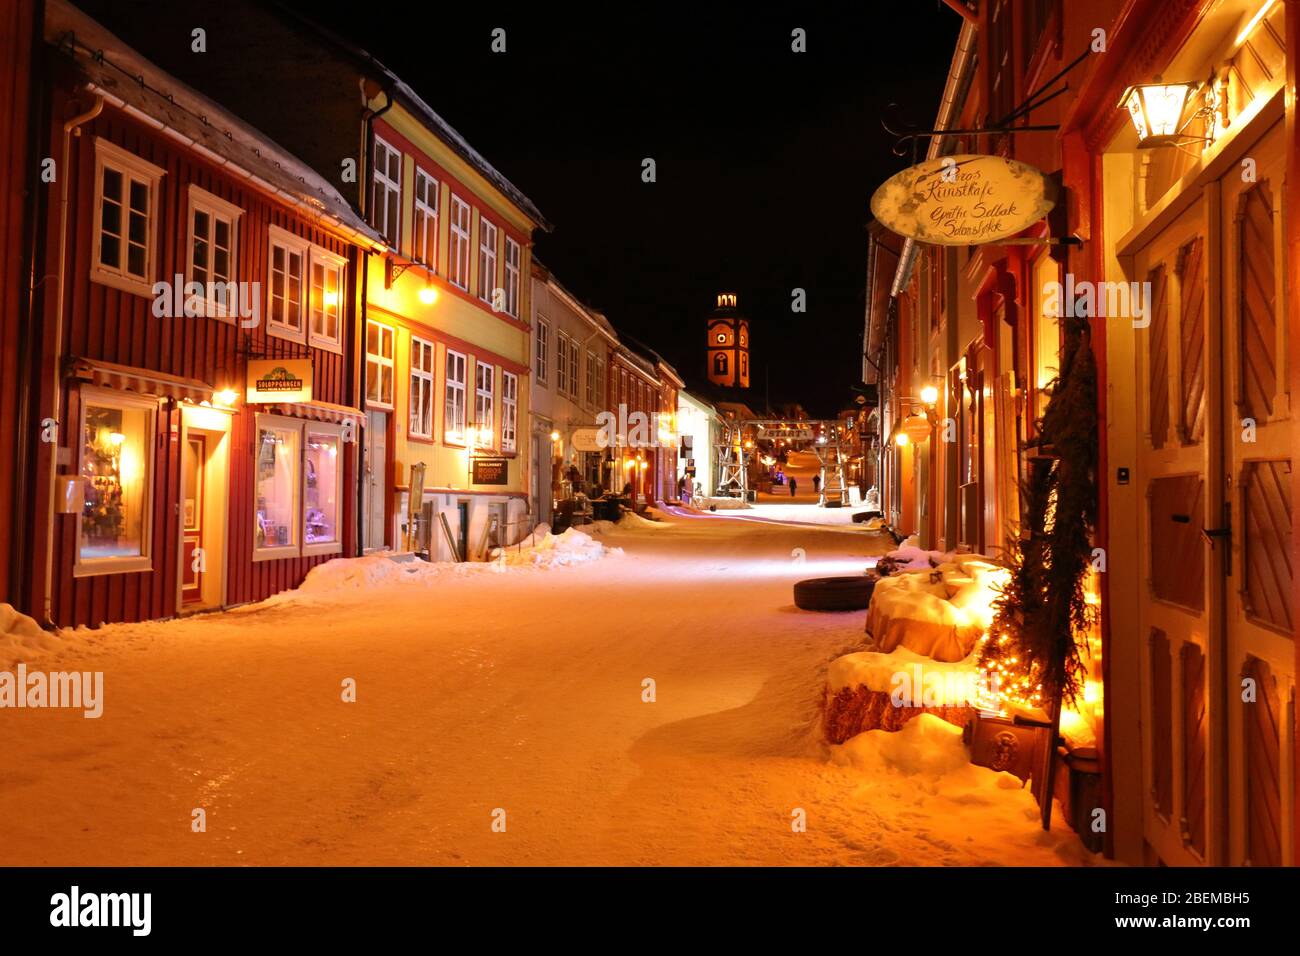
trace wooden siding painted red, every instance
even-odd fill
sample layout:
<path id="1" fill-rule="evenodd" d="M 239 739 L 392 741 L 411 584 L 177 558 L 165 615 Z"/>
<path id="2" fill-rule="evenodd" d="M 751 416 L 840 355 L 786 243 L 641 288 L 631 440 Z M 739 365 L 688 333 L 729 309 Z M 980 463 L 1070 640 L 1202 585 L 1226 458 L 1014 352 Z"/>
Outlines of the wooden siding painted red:
<path id="1" fill-rule="evenodd" d="M 71 189 L 63 353 L 202 380 L 215 388 L 230 387 L 243 394 L 247 357 L 308 357 L 313 361 L 314 400 L 349 406 L 356 400 L 351 367 L 363 256 L 357 246 L 183 148 L 171 139 L 108 107 L 72 143 Z M 262 323 L 245 331 L 219 318 L 153 316 L 153 300 L 89 280 L 93 246 L 95 137 L 102 137 L 165 170 L 156 200 L 158 264 L 153 280 L 170 281 L 187 270 L 189 187 L 193 184 L 243 209 L 237 233 L 237 280 L 260 283 Z M 76 521 L 72 516 L 56 515 L 52 616 L 58 624 L 69 625 L 162 618 L 175 615 L 180 484 L 181 410 L 172 402 L 163 402 L 157 416 L 151 544 L 152 571 L 74 578 Z M 342 354 L 271 336 L 265 331 L 269 232 L 272 223 L 347 260 L 346 284 L 341 293 Z M 257 409 L 240 404 L 230 431 L 226 558 L 226 604 L 253 602 L 300 583 L 309 570 L 332 555 L 253 562 L 253 453 Z M 356 554 L 356 441 L 345 446 L 341 523 L 344 554 Z M 70 463 L 60 471 L 75 472 L 79 445 L 80 388 L 65 381 L 60 444 Z M 75 112 L 65 95 L 56 95 L 56 116 Z M 57 237 L 58 209 L 52 208 L 47 229 Z M 46 315 L 53 318 L 53 294 L 47 301 Z M 44 511 L 37 508 L 36 527 L 43 525 Z"/>

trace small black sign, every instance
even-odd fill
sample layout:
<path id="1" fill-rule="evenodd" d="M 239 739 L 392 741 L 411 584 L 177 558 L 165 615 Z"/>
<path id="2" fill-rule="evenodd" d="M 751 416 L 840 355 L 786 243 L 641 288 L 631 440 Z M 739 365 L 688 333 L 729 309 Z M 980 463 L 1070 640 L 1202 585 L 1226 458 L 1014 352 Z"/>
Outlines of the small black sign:
<path id="1" fill-rule="evenodd" d="M 473 484 L 490 485 L 508 485 L 508 459 L 502 458 L 474 458 L 472 464 L 472 480 Z"/>

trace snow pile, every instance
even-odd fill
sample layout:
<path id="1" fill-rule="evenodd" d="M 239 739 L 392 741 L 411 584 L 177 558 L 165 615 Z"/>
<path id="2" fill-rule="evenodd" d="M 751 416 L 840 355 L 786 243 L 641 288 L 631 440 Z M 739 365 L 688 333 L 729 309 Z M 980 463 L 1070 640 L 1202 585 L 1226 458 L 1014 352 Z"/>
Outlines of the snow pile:
<path id="1" fill-rule="evenodd" d="M 742 499 L 733 497 L 699 497 L 693 500 L 695 507 L 700 511 L 723 510 L 748 510 L 752 507 Z"/>
<path id="2" fill-rule="evenodd" d="M 61 644 L 58 638 L 42 629 L 34 619 L 18 611 L 6 603 L 0 603 L 0 664 L 6 665 L 19 661 L 29 660 L 43 653 L 57 649 Z"/>
<path id="3" fill-rule="evenodd" d="M 594 540 L 590 535 L 571 527 L 559 535 L 547 534 L 540 540 L 521 548 L 512 546 L 493 554 L 493 564 L 507 566 L 558 567 L 598 560 L 607 556 L 623 555 L 622 548 L 609 547 Z M 529 538 L 535 539 L 537 532 Z"/>
<path id="4" fill-rule="evenodd" d="M 916 653 L 903 645 L 888 653 L 864 651 L 841 656 L 830 663 L 827 674 L 827 689 L 832 696 L 846 689 L 856 690 L 859 686 L 875 692 L 885 693 L 905 701 L 905 706 L 959 707 L 974 705 L 978 695 L 978 683 L 981 673 L 974 653 L 957 662 L 941 662 Z"/>
<path id="5" fill-rule="evenodd" d="M 906 820 L 923 854 L 909 861 L 919 865 L 1042 865 L 1045 851 L 1065 863 L 1078 865 L 1095 861 L 1056 813 L 1051 833 L 1040 829 L 1039 810 L 1031 792 L 1012 774 L 970 764 L 960 729 L 931 714 L 920 714 L 897 732 L 870 730 L 831 748 L 833 763 L 862 772 L 862 787 L 856 797 L 866 806 L 891 809 L 887 820 Z"/>
<path id="6" fill-rule="evenodd" d="M 619 526 L 629 528 L 661 530 L 669 526 L 666 522 L 648 517 L 629 511 L 622 516 Z M 653 509 L 647 509 L 647 514 L 659 514 Z"/>

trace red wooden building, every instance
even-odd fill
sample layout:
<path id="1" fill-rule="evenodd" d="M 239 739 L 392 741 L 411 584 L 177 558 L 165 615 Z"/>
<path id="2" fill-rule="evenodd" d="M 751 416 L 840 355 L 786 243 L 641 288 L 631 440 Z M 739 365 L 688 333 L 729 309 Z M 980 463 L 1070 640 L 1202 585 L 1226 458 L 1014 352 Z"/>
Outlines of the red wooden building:
<path id="1" fill-rule="evenodd" d="M 258 600 L 299 583 L 312 566 L 333 556 L 357 554 L 357 449 L 362 399 L 357 362 L 366 255 L 381 243 L 329 184 L 258 132 L 152 65 L 64 0 L 45 4 L 44 47 L 35 80 L 43 86 L 42 153 L 55 159 L 56 177 L 38 188 L 38 283 L 30 301 L 37 331 L 19 357 L 36 386 L 21 433 L 30 438 L 29 554 L 16 589 L 19 607 L 43 621 L 66 625 L 149 619 Z"/>

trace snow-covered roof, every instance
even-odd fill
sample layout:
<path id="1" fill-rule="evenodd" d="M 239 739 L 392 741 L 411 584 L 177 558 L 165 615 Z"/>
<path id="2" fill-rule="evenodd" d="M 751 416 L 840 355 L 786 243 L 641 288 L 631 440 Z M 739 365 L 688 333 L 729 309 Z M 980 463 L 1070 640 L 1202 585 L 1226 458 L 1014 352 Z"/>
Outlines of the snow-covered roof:
<path id="1" fill-rule="evenodd" d="M 91 89 L 146 124 L 164 130 L 217 165 L 296 206 L 314 218 L 328 220 L 354 238 L 378 249 L 386 244 L 381 236 L 361 218 L 332 184 L 263 133 L 153 64 L 85 13 L 64 0 L 50 0 L 46 5 L 45 40 L 71 58 Z"/>

